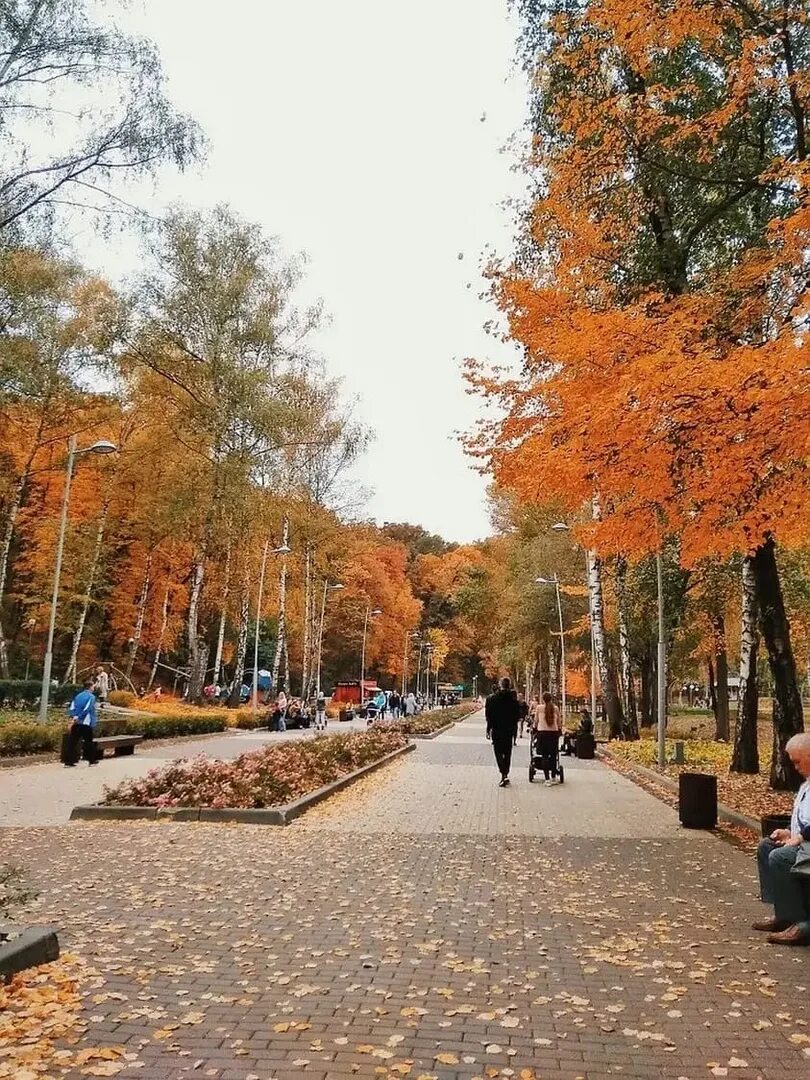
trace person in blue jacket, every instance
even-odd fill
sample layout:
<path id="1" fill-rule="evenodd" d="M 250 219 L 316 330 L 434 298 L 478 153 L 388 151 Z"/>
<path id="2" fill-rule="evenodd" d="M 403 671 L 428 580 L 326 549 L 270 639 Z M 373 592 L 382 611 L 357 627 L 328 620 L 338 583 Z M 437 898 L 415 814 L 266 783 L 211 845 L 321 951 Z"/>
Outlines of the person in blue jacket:
<path id="1" fill-rule="evenodd" d="M 68 735 L 64 765 L 71 768 L 77 764 L 79 756 L 79 744 L 81 743 L 82 755 L 89 765 L 97 764 L 93 737 L 98 722 L 96 697 L 93 691 L 93 680 L 89 678 L 83 682 L 83 688 L 73 699 L 68 710 L 72 721 Z"/>

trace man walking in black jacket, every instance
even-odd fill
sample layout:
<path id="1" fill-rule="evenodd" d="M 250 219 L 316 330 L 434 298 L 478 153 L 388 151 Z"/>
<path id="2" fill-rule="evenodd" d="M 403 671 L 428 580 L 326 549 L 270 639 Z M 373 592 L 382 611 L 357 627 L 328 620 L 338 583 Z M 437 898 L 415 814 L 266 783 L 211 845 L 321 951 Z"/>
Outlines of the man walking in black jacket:
<path id="1" fill-rule="evenodd" d="M 516 739 L 520 713 L 520 707 L 515 693 L 508 678 L 500 679 L 498 690 L 487 698 L 485 707 L 487 739 L 491 739 L 497 764 L 501 775 L 500 786 L 508 786 L 512 749 Z"/>

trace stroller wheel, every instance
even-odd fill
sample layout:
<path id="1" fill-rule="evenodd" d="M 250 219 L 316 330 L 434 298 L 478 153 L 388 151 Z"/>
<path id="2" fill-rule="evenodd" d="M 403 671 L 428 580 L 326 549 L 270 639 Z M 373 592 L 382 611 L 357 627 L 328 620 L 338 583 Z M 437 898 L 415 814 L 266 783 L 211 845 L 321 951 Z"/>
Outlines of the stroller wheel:
<path id="1" fill-rule="evenodd" d="M 529 782 L 533 782 L 535 775 L 535 769 L 533 765 L 530 765 L 529 770 Z"/>

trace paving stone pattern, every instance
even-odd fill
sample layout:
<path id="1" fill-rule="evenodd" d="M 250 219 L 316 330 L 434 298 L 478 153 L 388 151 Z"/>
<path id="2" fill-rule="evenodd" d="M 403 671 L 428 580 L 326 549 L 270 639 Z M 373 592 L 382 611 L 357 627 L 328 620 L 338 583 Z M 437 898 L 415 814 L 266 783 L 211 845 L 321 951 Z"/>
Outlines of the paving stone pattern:
<path id="1" fill-rule="evenodd" d="M 33 916 L 64 926 L 64 945 L 88 959 L 84 1044 L 122 1046 L 138 1056 L 120 1075 L 152 1080 L 204 1077 L 228 1080 L 325 1080 L 351 1077 L 544 1078 L 556 1080 L 665 1077 L 783 1080 L 810 1075 L 810 1027 L 807 1023 L 810 951 L 770 947 L 747 927 L 764 909 L 753 899 L 753 867 L 747 857 L 712 837 L 678 831 L 674 813 L 596 761 L 572 764 L 564 787 L 528 786 L 526 742 L 517 750 L 513 787 L 501 790 L 478 716 L 316 809 L 287 829 L 168 823 L 85 824 L 0 830 L 0 857 L 27 865 L 42 891 Z"/>

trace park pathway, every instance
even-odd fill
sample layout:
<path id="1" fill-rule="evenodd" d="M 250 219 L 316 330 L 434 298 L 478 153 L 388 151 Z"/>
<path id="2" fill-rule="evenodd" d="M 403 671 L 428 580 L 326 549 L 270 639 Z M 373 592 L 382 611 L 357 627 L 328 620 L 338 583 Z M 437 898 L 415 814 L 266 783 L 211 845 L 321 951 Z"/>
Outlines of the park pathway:
<path id="1" fill-rule="evenodd" d="M 734 1080 L 788 1080 L 810 1075 L 810 1026 L 807 1019 L 810 951 L 775 949 L 746 927 L 763 909 L 754 901 L 752 860 L 717 839 L 679 830 L 674 812 L 598 762 L 572 762 L 563 787 L 528 785 L 526 742 L 517 748 L 512 787 L 500 790 L 479 715 L 339 795 L 284 830 L 247 826 L 133 822 L 10 828 L 0 831 L 0 858 L 27 866 L 40 890 L 33 917 L 62 926 L 65 945 L 88 961 L 83 1045 L 124 1047 L 132 1059 L 120 1076 L 154 1080 L 328 1080 L 355 1076 L 446 1080 L 506 1077 L 535 1080 L 730 1076 Z"/>

